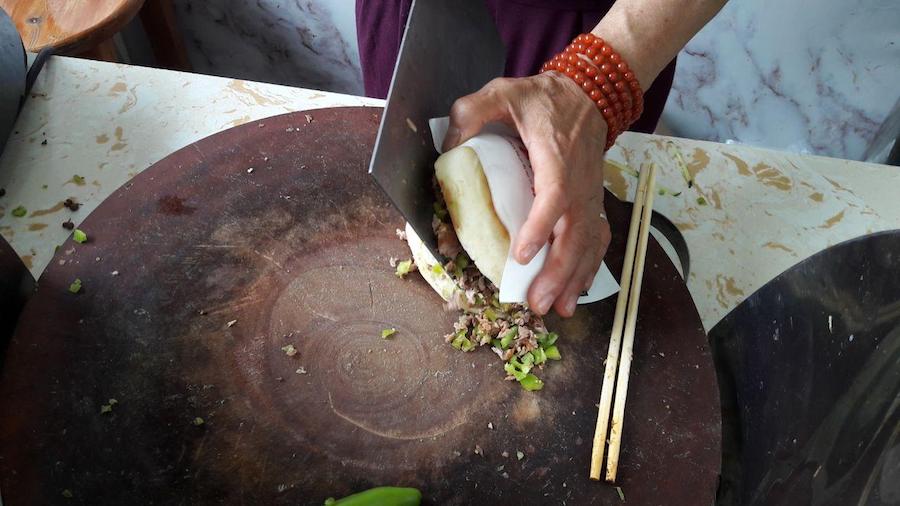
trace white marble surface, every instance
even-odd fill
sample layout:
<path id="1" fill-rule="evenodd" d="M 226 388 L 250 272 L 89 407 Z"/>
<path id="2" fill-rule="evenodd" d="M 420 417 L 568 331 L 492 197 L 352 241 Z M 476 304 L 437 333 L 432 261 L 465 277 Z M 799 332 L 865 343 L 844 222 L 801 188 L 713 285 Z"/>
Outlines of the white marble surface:
<path id="1" fill-rule="evenodd" d="M 354 0 L 175 0 L 176 14 L 194 71 L 209 74 L 344 93 L 362 94 L 363 89 L 356 38 Z"/>
<path id="2" fill-rule="evenodd" d="M 842 0 L 757 0 L 729 2 L 716 18 L 691 41 L 679 57 L 674 86 L 662 118 L 678 136 L 719 141 L 733 140 L 751 145 L 860 160 L 879 128 L 900 98 L 900 4 L 895 0 L 862 0 L 850 2 Z"/>
<path id="3" fill-rule="evenodd" d="M 295 110 L 346 105 L 381 105 L 378 100 L 199 75 L 65 58 L 53 57 L 35 85 L 36 97 L 27 102 L 0 162 L 0 186 L 8 191 L 0 200 L 0 233 L 24 259 L 37 278 L 69 233 L 60 224 L 70 217 L 77 225 L 121 184 L 173 151 L 211 134 L 247 122 Z M 900 227 L 900 204 L 895 190 L 900 187 L 900 172 L 894 167 L 783 153 L 747 147 L 639 134 L 624 134 L 608 156 L 607 185 L 619 198 L 634 194 L 633 168 L 651 161 L 658 163 L 660 184 L 667 194 L 656 198 L 655 208 L 673 220 L 684 234 L 692 255 L 692 272 L 687 282 L 706 328 L 710 328 L 733 307 L 786 268 L 825 247 L 873 231 Z M 74 214 L 60 205 L 68 197 L 84 204 Z M 680 158 L 695 181 L 689 189 L 679 165 Z M 25 217 L 14 217 L 10 211 L 21 204 L 29 210 Z"/>

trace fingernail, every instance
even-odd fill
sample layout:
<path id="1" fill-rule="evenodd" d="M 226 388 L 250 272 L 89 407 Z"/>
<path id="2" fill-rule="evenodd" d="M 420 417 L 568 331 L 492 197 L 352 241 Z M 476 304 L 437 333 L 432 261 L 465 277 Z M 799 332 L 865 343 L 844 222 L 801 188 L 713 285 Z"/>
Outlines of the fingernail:
<path id="1" fill-rule="evenodd" d="M 448 128 L 444 141 L 443 146 L 445 151 L 449 150 L 455 147 L 459 141 L 460 135 L 459 128 L 452 126 Z"/>
<path id="2" fill-rule="evenodd" d="M 548 292 L 539 296 L 538 301 L 537 307 L 535 309 L 538 313 L 542 315 L 547 313 L 554 300 L 553 294 Z"/>
<path id="3" fill-rule="evenodd" d="M 565 312 L 567 315 L 571 315 L 574 313 L 577 301 L 577 297 L 572 295 L 567 301 L 564 307 Z"/>
<path id="4" fill-rule="evenodd" d="M 538 245 L 534 244 L 527 244 L 519 248 L 518 259 L 517 259 L 519 263 L 524 265 L 531 261 L 531 260 L 538 250 L 539 249 Z"/>

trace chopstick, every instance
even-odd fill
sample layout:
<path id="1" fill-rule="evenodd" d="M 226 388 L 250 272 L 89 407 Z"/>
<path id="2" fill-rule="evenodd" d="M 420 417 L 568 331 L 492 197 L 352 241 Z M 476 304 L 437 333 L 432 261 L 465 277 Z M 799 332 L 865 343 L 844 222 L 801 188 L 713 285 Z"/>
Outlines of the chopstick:
<path id="1" fill-rule="evenodd" d="M 609 440 L 610 448 L 607 463 L 606 481 L 614 482 L 617 472 L 626 395 L 632 355 L 638 303 L 643 275 L 643 271 L 649 232 L 654 192 L 656 168 L 652 163 L 648 170 L 641 170 L 631 218 L 621 279 L 622 283 L 618 297 L 606 362 L 591 457 L 590 478 L 599 481 L 605 448 L 607 431 L 610 426 L 610 414 L 614 385 L 616 394 Z M 622 365 L 618 364 L 622 355 Z"/>

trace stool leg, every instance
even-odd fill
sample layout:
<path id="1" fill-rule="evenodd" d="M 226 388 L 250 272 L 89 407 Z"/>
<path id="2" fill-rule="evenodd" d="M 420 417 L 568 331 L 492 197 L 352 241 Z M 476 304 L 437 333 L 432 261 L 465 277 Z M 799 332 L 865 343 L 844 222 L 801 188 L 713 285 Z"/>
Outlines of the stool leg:
<path id="1" fill-rule="evenodd" d="M 176 23 L 174 8 L 171 0 L 146 0 L 140 12 L 141 21 L 159 66 L 177 70 L 190 71 L 191 67 L 182 37 Z"/>
<path id="2" fill-rule="evenodd" d="M 112 62 L 118 62 L 119 60 L 116 48 L 112 38 L 110 38 L 89 49 L 82 51 L 75 56 L 96 60 Z"/>

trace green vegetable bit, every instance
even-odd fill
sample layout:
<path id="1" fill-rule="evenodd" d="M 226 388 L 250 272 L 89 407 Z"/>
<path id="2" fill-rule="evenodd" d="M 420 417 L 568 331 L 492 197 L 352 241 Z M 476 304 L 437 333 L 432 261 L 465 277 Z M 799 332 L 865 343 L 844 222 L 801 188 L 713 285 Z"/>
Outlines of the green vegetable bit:
<path id="1" fill-rule="evenodd" d="M 497 320 L 498 316 L 495 311 L 491 308 L 490 307 L 486 309 L 485 309 L 483 313 L 483 316 L 489 320 L 489 321 L 494 322 Z"/>
<path id="2" fill-rule="evenodd" d="M 457 349 L 466 352 L 473 351 L 476 347 L 476 345 L 464 335 L 456 335 L 458 336 L 451 341 L 452 346 Z"/>
<path id="3" fill-rule="evenodd" d="M 68 292 L 75 294 L 80 292 L 82 288 L 82 282 L 80 278 L 76 278 L 70 285 L 68 290 L 70 291 Z"/>
<path id="4" fill-rule="evenodd" d="M 706 206 L 707 204 L 707 202 L 705 198 L 703 197 L 698 197 L 697 200 L 697 204 L 701 206 Z"/>
<path id="5" fill-rule="evenodd" d="M 439 220 L 443 221 L 447 216 L 448 210 L 440 203 L 436 201 L 433 205 L 434 214 L 438 217 Z"/>
<path id="6" fill-rule="evenodd" d="M 552 360 L 561 360 L 561 356 L 558 349 L 555 345 L 551 345 L 543 350 L 546 355 L 546 358 Z"/>
<path id="7" fill-rule="evenodd" d="M 11 213 L 14 217 L 24 217 L 27 213 L 27 209 L 24 207 L 20 205 L 12 210 Z"/>
<path id="8" fill-rule="evenodd" d="M 75 229 L 73 233 L 73 240 L 78 243 L 82 244 L 86 242 L 87 242 L 88 238 L 86 233 L 79 229 Z"/>
<path id="9" fill-rule="evenodd" d="M 513 327 L 502 336 L 500 340 L 500 348 L 504 350 L 508 348 L 513 341 L 517 338 L 518 334 L 518 326 Z"/>
<path id="10" fill-rule="evenodd" d="M 412 259 L 398 262 L 396 268 L 395 274 L 402 279 L 413 270 L 414 267 Z"/>
<path id="11" fill-rule="evenodd" d="M 442 266 L 438 264 L 434 264 L 431 268 L 431 271 L 436 274 L 441 274 L 445 271 L 444 270 Z"/>
<path id="12" fill-rule="evenodd" d="M 85 182 L 85 178 L 76 174 L 77 175 L 73 175 L 73 182 L 77 185 L 82 186 Z"/>
<path id="13" fill-rule="evenodd" d="M 111 413 L 112 411 L 112 405 L 108 404 L 105 404 L 101 406 L 100 413 L 103 414 Z"/>
<path id="14" fill-rule="evenodd" d="M 73 498 L 73 493 L 68 489 L 64 489 L 61 494 L 62 494 L 62 496 L 68 499 L 69 499 Z"/>
<path id="15" fill-rule="evenodd" d="M 532 368 L 532 365 L 521 362 L 518 358 L 514 357 L 504 365 L 504 370 L 510 375 L 514 377 L 517 381 L 522 382 L 526 377 Z"/>
<path id="16" fill-rule="evenodd" d="M 516 451 L 516 454 L 517 460 L 521 460 L 524 458 L 525 454 L 521 451 Z"/>
<path id="17" fill-rule="evenodd" d="M 542 348 L 538 347 L 530 353 L 534 356 L 534 364 L 539 365 L 543 364 L 547 359 L 546 351 Z"/>
<path id="18" fill-rule="evenodd" d="M 553 344 L 557 341 L 558 337 L 557 333 L 550 332 L 552 333 L 546 333 L 538 335 L 537 340 L 540 346 L 545 349 Z"/>
<path id="19" fill-rule="evenodd" d="M 398 331 L 394 328 L 391 328 L 387 329 L 383 329 L 381 332 L 381 336 L 384 340 L 390 337 L 396 333 Z"/>
<path id="20" fill-rule="evenodd" d="M 192 424 L 196 426 L 201 426 L 205 424 L 205 420 L 201 417 L 196 417 L 192 420 Z"/>
<path id="21" fill-rule="evenodd" d="M 527 374 L 523 379 L 519 381 L 521 385 L 525 390 L 530 391 L 536 391 L 542 389 L 544 384 L 543 381 L 533 374 Z"/>
<path id="22" fill-rule="evenodd" d="M 616 486 L 615 488 L 618 494 L 620 499 L 622 502 L 626 502 L 624 494 L 620 486 Z"/>

